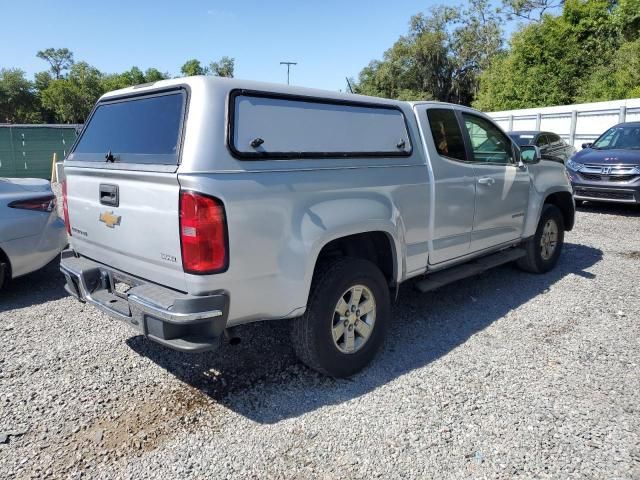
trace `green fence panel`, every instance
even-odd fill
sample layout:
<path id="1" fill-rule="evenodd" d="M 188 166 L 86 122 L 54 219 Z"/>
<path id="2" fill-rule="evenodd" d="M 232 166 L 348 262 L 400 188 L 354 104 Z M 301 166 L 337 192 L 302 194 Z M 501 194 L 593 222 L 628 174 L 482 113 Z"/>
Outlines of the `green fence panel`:
<path id="1" fill-rule="evenodd" d="M 14 158 L 11 139 L 11 130 L 8 128 L 0 128 L 0 177 L 9 177 L 14 176 L 15 172 L 14 167 Z"/>
<path id="2" fill-rule="evenodd" d="M 0 177 L 13 177 L 24 178 L 28 177 L 50 179 L 52 159 L 55 151 L 60 162 L 64 159 L 76 138 L 76 125 L 0 125 Z"/>

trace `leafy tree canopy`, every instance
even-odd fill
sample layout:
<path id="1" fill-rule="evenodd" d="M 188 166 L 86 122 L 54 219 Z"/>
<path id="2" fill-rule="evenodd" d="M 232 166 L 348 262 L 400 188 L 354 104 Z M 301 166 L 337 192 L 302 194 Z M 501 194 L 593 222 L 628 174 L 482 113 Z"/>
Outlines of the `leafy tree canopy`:
<path id="1" fill-rule="evenodd" d="M 223 56 L 219 61 L 211 62 L 209 66 L 209 70 L 213 75 L 221 77 L 227 77 L 232 78 L 234 77 L 235 59 L 225 56 Z"/>
<path id="2" fill-rule="evenodd" d="M 640 51 L 634 42 L 640 37 L 640 0 L 567 0 L 560 16 L 543 15 L 540 21 L 529 24 L 513 35 L 509 51 L 495 60 L 480 76 L 480 88 L 474 106 L 484 110 L 501 110 L 629 98 L 640 84 L 636 68 L 640 62 Z"/>
<path id="3" fill-rule="evenodd" d="M 608 65 L 601 65 L 594 69 L 583 85 L 578 89 L 577 102 L 589 102 L 628 98 L 640 98 L 640 38 L 632 42 L 625 42 L 615 53 Z"/>
<path id="4" fill-rule="evenodd" d="M 208 65 L 202 65 L 200 61 L 196 59 L 188 60 L 181 68 L 181 72 L 183 76 L 210 75 L 224 77 L 233 77 L 234 75 L 235 59 L 225 56 L 223 56 L 220 60 L 212 62 Z"/>
<path id="5" fill-rule="evenodd" d="M 409 32 L 384 53 L 382 61 L 375 60 L 362 70 L 355 85 L 355 92 L 363 94 L 410 100 L 421 99 L 431 99 L 468 104 L 474 99 L 478 86 L 478 75 L 501 50 L 503 45 L 501 24 L 498 13 L 487 0 L 471 0 L 465 9 L 442 6 L 433 9 L 427 14 L 418 14 L 411 18 Z"/>
<path id="6" fill-rule="evenodd" d="M 133 66 L 130 70 L 117 74 L 109 74 L 103 76 L 102 81 L 103 90 L 106 92 L 141 84 L 154 82 L 165 79 L 170 78 L 169 74 L 160 72 L 160 71 L 154 68 L 149 68 L 144 72 L 136 66 Z"/>
<path id="7" fill-rule="evenodd" d="M 37 52 L 37 57 L 47 61 L 50 65 L 50 69 L 55 79 L 59 79 L 63 76 L 63 72 L 69 69 L 73 65 L 74 61 L 72 52 L 66 48 L 57 49 L 53 48 L 49 48 Z"/>
<path id="8" fill-rule="evenodd" d="M 34 85 L 25 76 L 25 72 L 19 69 L 0 69 L 0 123 L 4 122 L 13 123 L 30 123 L 40 121 L 40 116 L 37 108 L 38 100 L 34 90 Z"/>
<path id="9" fill-rule="evenodd" d="M 75 62 L 73 53 L 65 48 L 57 49 L 50 48 L 36 52 L 36 56 L 48 62 L 50 66 L 49 70 L 36 73 L 32 82 L 26 78 L 24 70 L 0 68 L 0 122 L 17 123 L 35 123 L 39 122 L 62 123 L 83 123 L 100 96 L 106 92 L 145 83 L 149 83 L 171 78 L 170 74 L 154 68 L 142 69 L 135 65 L 125 72 L 105 74 L 84 61 Z M 194 75 L 207 74 L 219 76 L 233 77 L 235 62 L 233 58 L 225 57 L 204 67 L 197 59 L 189 60 L 181 67 L 182 75 Z"/>
<path id="10" fill-rule="evenodd" d="M 183 76 L 189 76 L 204 75 L 208 74 L 208 67 L 202 66 L 200 61 L 196 59 L 190 59 L 181 66 L 181 72 Z"/>
<path id="11" fill-rule="evenodd" d="M 384 54 L 381 60 L 374 60 L 361 70 L 357 81 L 350 82 L 356 93 L 410 100 L 429 99 L 472 105 L 482 110 L 501 110 L 624 98 L 637 94 L 639 53 L 636 42 L 640 35 L 640 0 L 504 0 L 498 9 L 486 0 L 468 0 L 463 7 L 439 6 L 427 13 L 412 16 L 407 34 L 399 38 Z M 506 48 L 502 24 L 513 19 L 520 21 Z"/>
<path id="12" fill-rule="evenodd" d="M 58 119 L 65 123 L 82 123 L 88 115 L 96 101 L 104 91 L 102 83 L 102 75 L 100 71 L 85 62 L 77 62 L 71 68 L 67 78 L 53 79 L 42 93 L 42 103 L 44 107 L 54 111 Z"/>

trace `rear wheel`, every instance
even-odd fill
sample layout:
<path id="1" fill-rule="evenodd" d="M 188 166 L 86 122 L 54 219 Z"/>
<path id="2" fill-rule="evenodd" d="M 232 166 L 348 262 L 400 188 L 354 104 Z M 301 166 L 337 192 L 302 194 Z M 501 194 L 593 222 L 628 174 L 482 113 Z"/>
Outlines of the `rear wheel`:
<path id="1" fill-rule="evenodd" d="M 365 260 L 345 257 L 324 262 L 319 265 L 314 277 L 306 311 L 303 316 L 293 321 L 292 330 L 293 347 L 301 361 L 319 372 L 335 377 L 347 377 L 356 373 L 369 364 L 382 344 L 388 326 L 390 306 L 389 291 L 384 276 L 374 264 Z"/>
<path id="2" fill-rule="evenodd" d="M 524 246 L 527 254 L 517 262 L 518 266 L 524 270 L 535 273 L 544 273 L 552 269 L 556 264 L 560 256 L 564 240 L 564 220 L 561 212 L 555 205 L 549 204 L 545 204 L 543 209 L 536 232 L 533 238 L 529 239 Z"/>

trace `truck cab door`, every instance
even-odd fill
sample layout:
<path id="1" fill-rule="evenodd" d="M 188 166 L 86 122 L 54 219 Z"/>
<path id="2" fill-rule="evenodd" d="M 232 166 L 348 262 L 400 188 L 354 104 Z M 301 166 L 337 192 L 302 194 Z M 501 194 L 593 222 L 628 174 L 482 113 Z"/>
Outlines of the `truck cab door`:
<path id="1" fill-rule="evenodd" d="M 429 210 L 430 225 L 432 234 L 429 258 L 429 264 L 436 264 L 469 254 L 473 224 L 475 193 L 475 171 L 468 158 L 463 134 L 454 109 L 447 106 L 432 107 L 418 104 L 415 109 L 423 137 L 424 146 L 427 153 L 431 180 L 433 184 L 431 202 Z"/>
<path id="2" fill-rule="evenodd" d="M 470 251 L 476 252 L 518 239 L 522 236 L 530 188 L 530 177 L 525 165 L 518 165 L 511 140 L 491 121 L 479 115 L 467 112 L 461 112 L 464 134 L 473 158 L 473 164 L 475 172 L 476 188 L 475 211 Z"/>

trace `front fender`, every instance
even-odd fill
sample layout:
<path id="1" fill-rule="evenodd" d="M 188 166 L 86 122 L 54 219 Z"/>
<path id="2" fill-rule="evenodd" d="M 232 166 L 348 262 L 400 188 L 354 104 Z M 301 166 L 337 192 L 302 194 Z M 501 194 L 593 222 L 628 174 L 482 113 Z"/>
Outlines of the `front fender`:
<path id="1" fill-rule="evenodd" d="M 529 165 L 529 170 L 532 181 L 530 190 L 528 207 L 523 234 L 524 239 L 534 235 L 536 231 L 543 206 L 547 198 L 554 193 L 565 192 L 572 194 L 572 189 L 565 172 L 565 166 L 559 163 L 550 161 L 543 160 L 536 164 Z"/>

